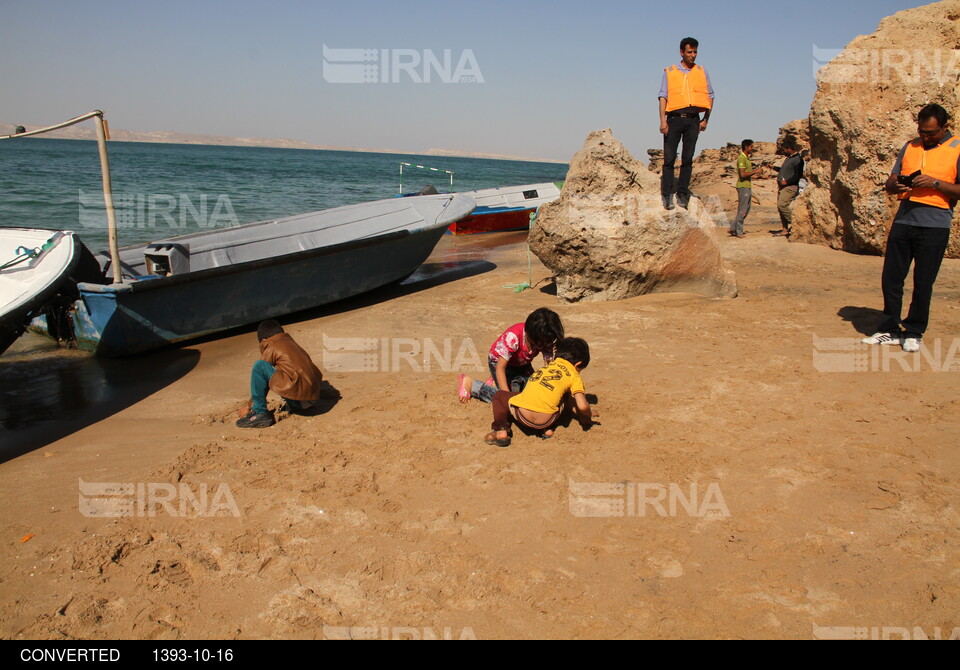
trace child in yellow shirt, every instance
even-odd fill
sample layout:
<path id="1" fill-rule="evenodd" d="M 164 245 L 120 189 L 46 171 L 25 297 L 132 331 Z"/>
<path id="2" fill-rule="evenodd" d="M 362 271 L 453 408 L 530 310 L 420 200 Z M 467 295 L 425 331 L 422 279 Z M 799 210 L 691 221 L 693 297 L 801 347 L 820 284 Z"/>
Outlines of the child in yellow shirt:
<path id="1" fill-rule="evenodd" d="M 565 338 L 556 344 L 555 359 L 534 373 L 521 393 L 499 390 L 492 400 L 494 419 L 491 431 L 485 438 L 486 443 L 502 447 L 509 446 L 512 438 L 511 419 L 536 432 L 545 439 L 553 436 L 553 425 L 558 421 L 563 405 L 572 398 L 574 405 L 574 415 L 585 428 L 592 424 L 594 415 L 586 398 L 584 386 L 579 373 L 586 368 L 590 360 L 589 346 L 582 338 Z"/>

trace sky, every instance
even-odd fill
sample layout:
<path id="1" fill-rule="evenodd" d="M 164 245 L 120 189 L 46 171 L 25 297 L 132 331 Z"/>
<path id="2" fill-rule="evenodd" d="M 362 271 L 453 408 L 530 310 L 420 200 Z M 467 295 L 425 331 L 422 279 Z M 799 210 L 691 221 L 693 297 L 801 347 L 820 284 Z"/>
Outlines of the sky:
<path id="1" fill-rule="evenodd" d="M 700 41 L 698 63 L 707 69 L 716 93 L 716 110 L 697 148 L 716 147 L 744 139 L 773 140 L 784 123 L 807 116 L 816 86 L 814 48 L 840 50 L 857 35 L 873 33 L 883 16 L 927 3 L 904 0 L 817 0 L 755 3 L 533 0 L 474 2 L 286 0 L 168 0 L 150 3 L 106 0 L 0 0 L 0 123 L 50 124 L 102 108 L 112 127 L 138 131 L 168 130 L 182 133 L 295 139 L 322 145 L 387 149 L 414 153 L 437 148 L 568 161 L 592 130 L 610 127 L 631 153 L 646 161 L 646 149 L 662 146 L 656 101 L 664 67 L 679 61 L 679 39 L 691 35 Z"/>

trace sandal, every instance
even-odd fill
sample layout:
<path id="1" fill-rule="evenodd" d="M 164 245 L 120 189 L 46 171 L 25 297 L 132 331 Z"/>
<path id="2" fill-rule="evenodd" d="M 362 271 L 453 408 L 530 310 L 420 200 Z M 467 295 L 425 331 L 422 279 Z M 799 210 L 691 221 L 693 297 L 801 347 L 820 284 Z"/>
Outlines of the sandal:
<path id="1" fill-rule="evenodd" d="M 485 436 L 484 440 L 486 444 L 499 447 L 508 447 L 511 443 L 510 432 L 507 438 L 496 438 L 496 431 L 492 431 Z"/>

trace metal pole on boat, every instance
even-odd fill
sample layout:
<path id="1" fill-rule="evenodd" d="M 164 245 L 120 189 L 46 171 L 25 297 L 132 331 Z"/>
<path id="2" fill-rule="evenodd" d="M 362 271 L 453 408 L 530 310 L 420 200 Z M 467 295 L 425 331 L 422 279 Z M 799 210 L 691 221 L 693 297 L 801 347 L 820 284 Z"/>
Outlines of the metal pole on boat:
<path id="1" fill-rule="evenodd" d="M 108 131 L 105 127 L 105 122 L 102 111 L 95 109 L 95 122 L 101 166 L 105 207 L 108 221 L 108 234 L 113 283 L 117 284 L 122 282 L 122 270 L 120 265 L 116 218 L 112 193 L 112 184 L 106 142 L 108 138 Z"/>
<path id="2" fill-rule="evenodd" d="M 116 219 L 112 195 L 112 186 L 106 144 L 109 134 L 102 110 L 95 110 L 91 112 L 62 123 L 22 133 L 16 133 L 12 135 L 0 136 L 0 140 L 19 138 L 24 138 L 48 132 L 73 125 L 91 118 L 95 119 L 102 173 L 105 205 L 107 215 L 110 252 L 114 283 L 121 283 L 122 279 L 117 237 Z"/>

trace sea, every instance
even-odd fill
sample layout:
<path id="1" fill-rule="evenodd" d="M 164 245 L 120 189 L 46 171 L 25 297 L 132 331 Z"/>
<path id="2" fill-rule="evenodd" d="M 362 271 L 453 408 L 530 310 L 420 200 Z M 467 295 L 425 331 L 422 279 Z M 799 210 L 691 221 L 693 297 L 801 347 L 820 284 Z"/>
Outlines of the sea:
<path id="1" fill-rule="evenodd" d="M 402 192 L 416 192 L 430 183 L 441 193 L 448 192 L 457 191 L 564 180 L 567 164 L 403 154 L 274 148 L 119 142 L 110 142 L 108 148 L 120 246 L 133 245 L 205 229 L 226 227 L 392 197 Z M 99 155 L 96 141 L 26 138 L 0 142 L 0 226 L 74 230 L 94 252 L 107 248 L 107 229 Z"/>
<path id="2" fill-rule="evenodd" d="M 430 183 L 441 193 L 453 190 L 458 191 L 564 180 L 566 164 L 360 152 L 120 142 L 108 144 L 120 246 L 139 244 L 205 229 L 243 224 L 396 196 L 401 190 L 401 163 L 413 164 L 402 169 L 402 192 L 415 192 Z M 186 374 L 197 363 L 197 351 L 174 348 L 118 361 L 94 358 L 85 352 L 58 349 L 52 340 L 28 333 L 0 356 L 0 463 L 47 444 L 113 414 Z M 73 230 L 92 251 L 106 250 L 108 241 L 98 149 L 95 141 L 26 138 L 0 142 L 0 226 Z"/>

